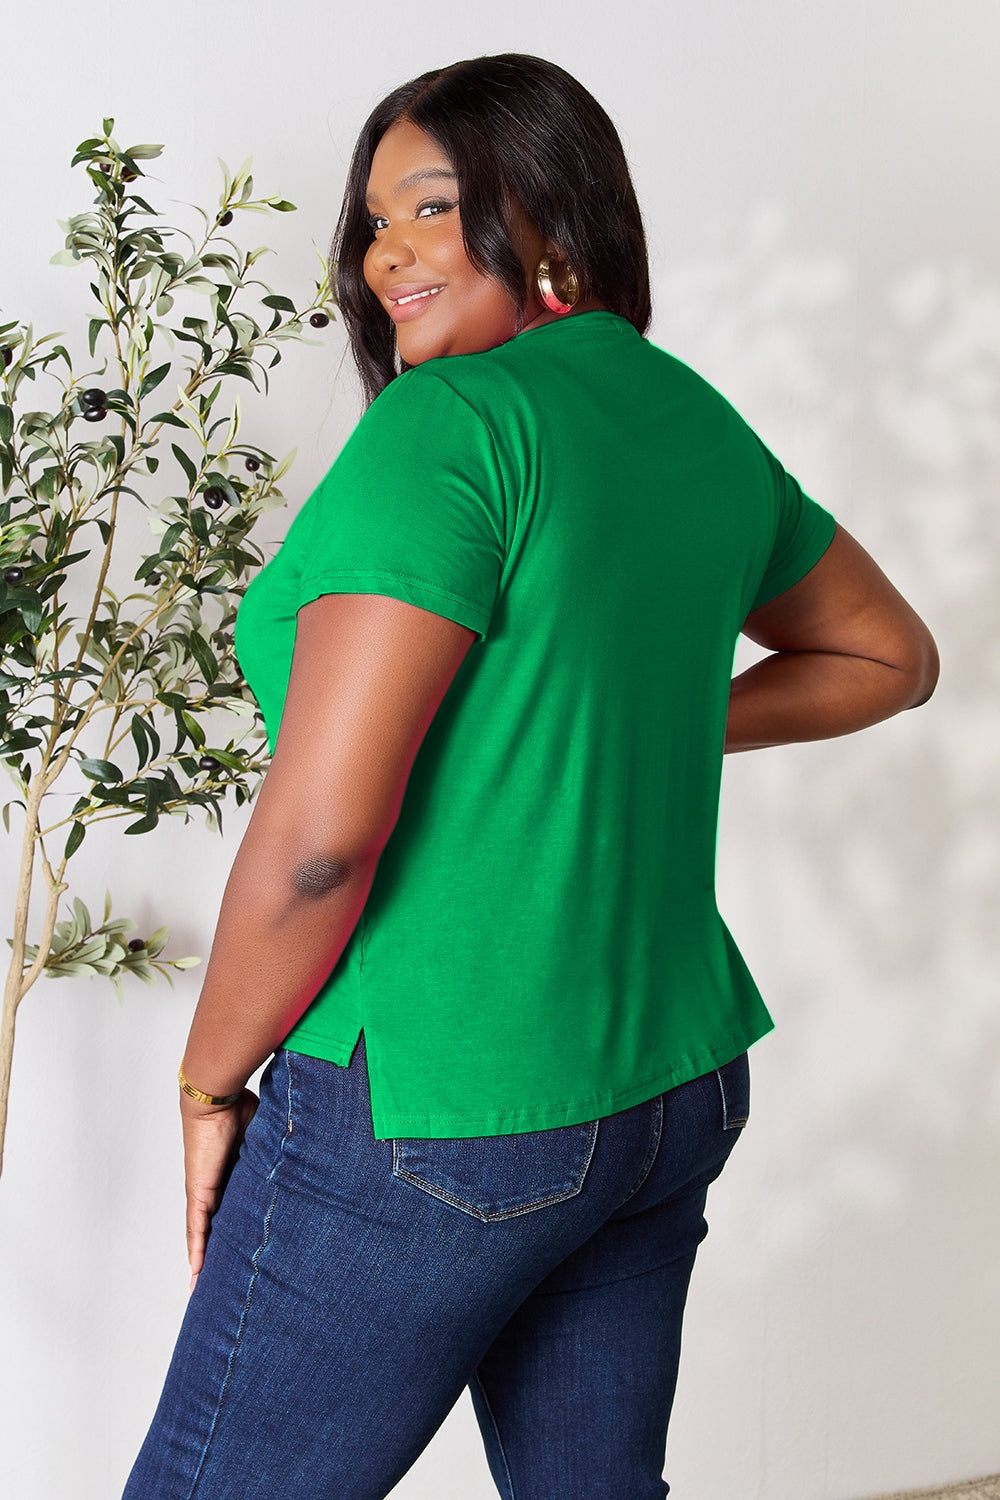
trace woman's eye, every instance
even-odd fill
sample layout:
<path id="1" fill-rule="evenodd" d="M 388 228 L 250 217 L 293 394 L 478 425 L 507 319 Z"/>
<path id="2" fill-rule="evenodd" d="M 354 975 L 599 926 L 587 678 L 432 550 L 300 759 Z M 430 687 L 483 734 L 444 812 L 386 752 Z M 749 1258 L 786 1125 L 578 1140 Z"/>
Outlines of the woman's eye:
<path id="1" fill-rule="evenodd" d="M 448 202 L 441 200 L 434 200 L 420 205 L 414 217 L 428 216 L 427 210 L 448 211 L 457 206 L 455 202 Z M 367 222 L 369 228 L 374 234 L 379 229 L 384 216 L 376 215 L 368 215 Z"/>

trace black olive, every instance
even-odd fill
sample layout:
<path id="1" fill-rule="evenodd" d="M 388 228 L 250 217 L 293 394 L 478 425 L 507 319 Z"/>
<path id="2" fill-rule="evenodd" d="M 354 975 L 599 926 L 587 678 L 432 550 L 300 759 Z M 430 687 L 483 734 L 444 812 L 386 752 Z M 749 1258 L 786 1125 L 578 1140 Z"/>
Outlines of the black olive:
<path id="1" fill-rule="evenodd" d="M 245 460 L 245 468 L 248 472 L 253 473 L 257 472 L 261 468 L 260 460 L 254 457 L 247 457 Z"/>
<path id="2" fill-rule="evenodd" d="M 135 181 L 139 174 L 137 172 L 129 170 L 124 170 L 122 173 L 122 180 L 125 182 L 130 182 Z"/>
<path id="3" fill-rule="evenodd" d="M 99 163 L 100 171 L 106 175 L 110 174 L 112 169 L 110 164 L 105 162 Z"/>
<path id="4" fill-rule="evenodd" d="M 89 388 L 83 391 L 80 397 L 81 403 L 84 408 L 99 408 L 106 405 L 107 397 L 106 392 L 99 388 Z"/>
<path id="5" fill-rule="evenodd" d="M 222 214 L 219 220 L 220 226 L 228 226 L 233 220 L 233 214 L 231 211 L 227 211 Z"/>
<path id="6" fill-rule="evenodd" d="M 318 329 L 328 325 L 330 321 L 329 316 L 321 312 L 316 312 L 311 315 L 309 319 L 311 326 Z"/>
<path id="7" fill-rule="evenodd" d="M 161 574 L 154 572 L 152 572 L 147 575 L 146 581 L 151 585 L 158 585 L 161 581 Z"/>
<path id="8" fill-rule="evenodd" d="M 23 580 L 25 575 L 25 571 L 22 567 L 16 566 L 11 566 L 4 571 L 3 578 L 5 583 L 12 585 L 19 585 Z"/>
<path id="9" fill-rule="evenodd" d="M 0 357 L 2 360 L 4 367 L 8 367 L 11 363 L 13 358 L 13 352 L 10 347 L 4 346 L 0 352 Z"/>
<path id="10" fill-rule="evenodd" d="M 225 503 L 226 498 L 224 492 L 218 487 L 213 486 L 208 488 L 204 491 L 204 501 L 207 507 L 216 510 L 222 507 Z"/>
<path id="11" fill-rule="evenodd" d="M 144 940 L 138 938 L 134 938 L 127 943 L 128 951 L 135 953 L 144 950 L 146 946 Z"/>
<path id="12" fill-rule="evenodd" d="M 219 769 L 221 763 L 214 757 L 206 754 L 200 757 L 198 764 L 200 770 L 211 772 Z"/>
<path id="13" fill-rule="evenodd" d="M 107 409 L 103 407 L 92 407 L 90 408 L 85 408 L 82 414 L 85 420 L 92 423 L 102 421 L 107 417 Z"/>

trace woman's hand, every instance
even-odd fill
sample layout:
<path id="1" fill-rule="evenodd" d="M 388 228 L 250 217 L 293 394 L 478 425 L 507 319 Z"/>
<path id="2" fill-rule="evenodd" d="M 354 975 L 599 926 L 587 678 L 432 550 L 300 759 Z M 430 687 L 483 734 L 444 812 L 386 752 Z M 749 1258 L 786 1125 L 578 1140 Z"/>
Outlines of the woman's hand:
<path id="1" fill-rule="evenodd" d="M 219 1204 L 246 1130 L 257 1108 L 258 1098 L 251 1090 L 245 1088 L 233 1104 L 222 1108 L 202 1105 L 181 1092 L 181 1108 L 184 1144 L 186 1207 L 186 1238 L 192 1290 L 202 1267 L 212 1217 Z"/>

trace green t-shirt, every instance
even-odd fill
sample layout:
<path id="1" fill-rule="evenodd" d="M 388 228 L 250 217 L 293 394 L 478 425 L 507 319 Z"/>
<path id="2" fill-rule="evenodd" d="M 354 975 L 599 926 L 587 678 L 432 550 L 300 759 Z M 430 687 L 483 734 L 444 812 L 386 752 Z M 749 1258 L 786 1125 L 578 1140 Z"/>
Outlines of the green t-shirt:
<path id="1" fill-rule="evenodd" d="M 293 523 L 279 552 L 249 586 L 237 618 L 238 657 L 275 743 L 289 675 L 297 609 L 327 592 L 388 594 L 463 624 L 478 632 L 417 753 L 397 824 L 381 856 L 363 916 L 323 988 L 284 1042 L 289 1048 L 345 1066 L 365 1031 L 375 1138 L 501 1135 L 573 1124 L 622 1110 L 733 1059 L 773 1024 L 715 903 L 714 885 L 718 804 L 729 686 L 737 637 L 748 612 L 801 579 L 829 546 L 835 527 L 713 386 L 612 312 L 596 311 L 541 325 L 487 352 L 434 358 L 401 374 L 376 398 Z"/>

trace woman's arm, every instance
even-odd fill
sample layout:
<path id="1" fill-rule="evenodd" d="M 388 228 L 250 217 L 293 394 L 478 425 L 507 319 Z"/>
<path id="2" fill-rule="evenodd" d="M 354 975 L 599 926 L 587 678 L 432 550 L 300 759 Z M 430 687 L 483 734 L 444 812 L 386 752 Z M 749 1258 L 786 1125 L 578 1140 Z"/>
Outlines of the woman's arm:
<path id="1" fill-rule="evenodd" d="M 397 821 L 411 767 L 422 740 L 476 632 L 416 606 L 380 595 L 330 594 L 299 610 L 291 676 L 274 753 L 226 885 L 206 974 L 184 1054 L 184 1075 L 199 1090 L 218 1097 L 237 1092 L 276 1048 L 318 992 L 341 955 L 365 905 L 379 857 Z M 189 1260 L 198 1274 L 209 1222 L 255 1100 L 245 1091 L 231 1109 L 201 1105 L 182 1093 L 188 1202 Z"/>
<path id="2" fill-rule="evenodd" d="M 928 700 L 935 687 L 939 669 L 938 653 L 930 631 L 858 542 L 840 527 L 820 561 L 798 583 L 749 615 L 742 632 L 772 653 L 732 680 L 725 747 L 727 752 L 833 737 L 859 730 Z"/>

